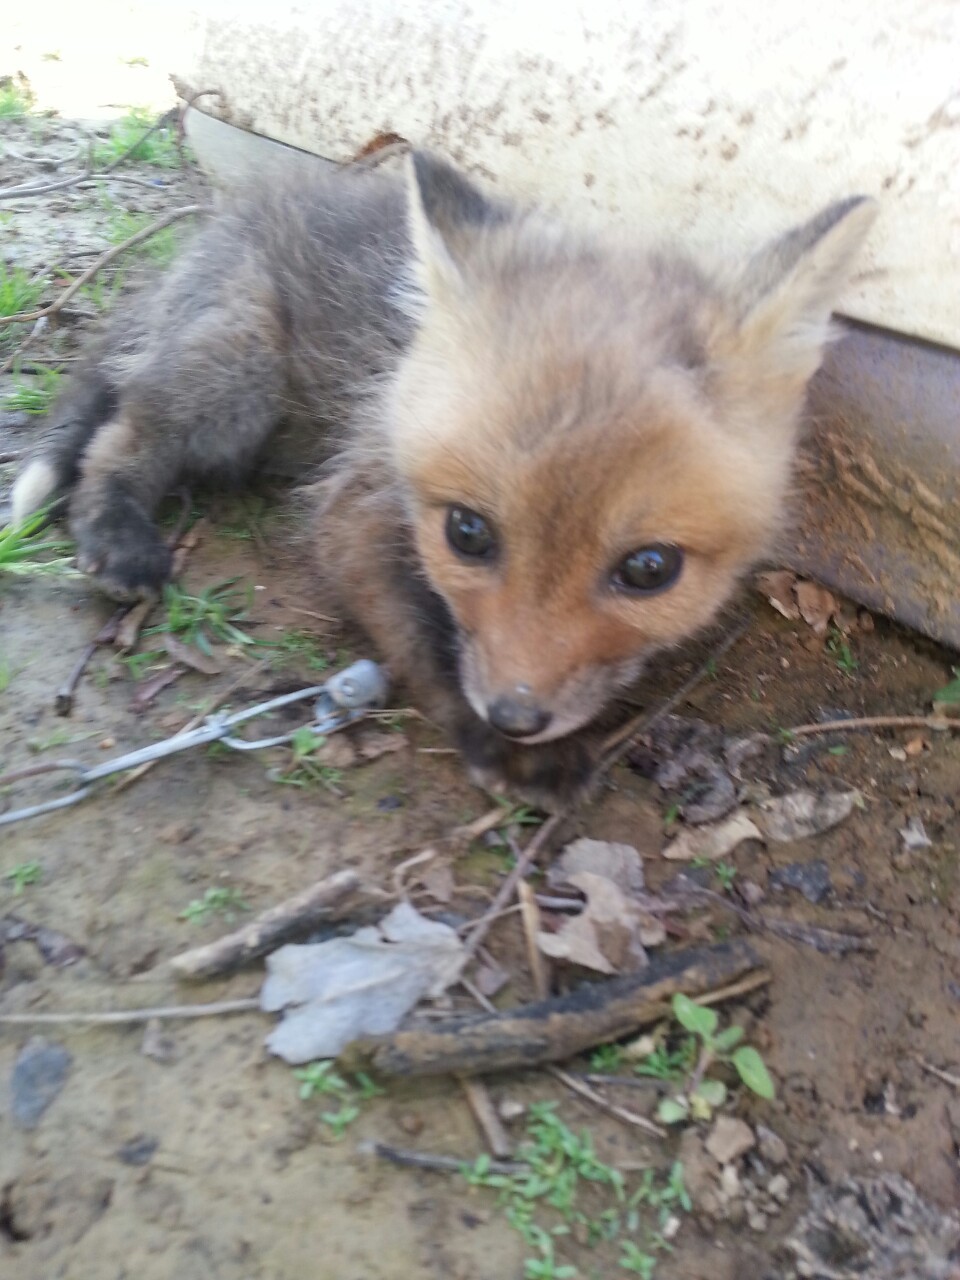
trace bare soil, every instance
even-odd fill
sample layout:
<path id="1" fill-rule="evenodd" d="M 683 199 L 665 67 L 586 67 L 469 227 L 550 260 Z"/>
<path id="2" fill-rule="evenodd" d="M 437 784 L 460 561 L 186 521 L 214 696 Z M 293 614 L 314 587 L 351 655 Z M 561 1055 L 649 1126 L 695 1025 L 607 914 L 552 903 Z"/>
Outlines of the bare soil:
<path id="1" fill-rule="evenodd" d="M 520 1277 L 527 1252 L 488 1190 L 471 1190 L 459 1176 L 385 1167 L 361 1149 L 373 1140 L 471 1159 L 485 1149 L 456 1081 L 389 1085 L 337 1142 L 321 1119 L 322 1101 L 301 1101 L 292 1071 L 262 1048 L 270 1020 L 252 1013 L 145 1028 L 0 1026 L 0 1272 L 11 1280 L 160 1278 L 242 1280 L 388 1280 Z M 807 1203 L 808 1187 L 882 1169 L 900 1173 L 944 1209 L 958 1204 L 957 1091 L 922 1068 L 921 1060 L 956 1074 L 960 1060 L 960 929 L 957 864 L 960 841 L 960 735 L 892 732 L 816 736 L 778 750 L 766 777 L 773 790 L 858 788 L 865 804 L 833 832 L 788 845 L 743 845 L 728 861 L 784 917 L 829 928 L 864 930 L 875 950 L 840 957 L 761 935 L 755 940 L 773 974 L 771 986 L 735 1006 L 779 1084 L 773 1104 L 738 1095 L 737 1114 L 773 1129 L 787 1144 L 790 1201 L 760 1232 L 713 1220 L 696 1205 L 656 1272 L 666 1280 L 727 1280 L 791 1275 L 780 1247 Z M 242 756 L 200 751 L 166 760 L 124 790 L 106 787 L 76 808 L 0 830 L 0 913 L 58 931 L 84 950 L 77 963 L 57 969 L 27 940 L 0 949 L 0 1014 L 159 1006 L 256 994 L 257 969 L 186 991 L 154 971 L 166 958 L 227 928 L 220 916 L 195 925 L 180 914 L 209 888 L 229 886 L 258 911 L 342 866 L 389 890 L 395 865 L 489 808 L 431 727 L 407 719 L 408 747 L 343 775 L 343 795 L 279 785 L 268 776 L 284 754 Z M 136 679 L 107 647 L 94 656 L 69 720 L 55 715 L 52 695 L 113 609 L 83 582 L 51 578 L 0 581 L 0 771 L 65 755 L 89 763 L 171 734 L 206 700 L 248 670 L 238 706 L 317 680 L 302 658 L 254 669 L 250 655 L 218 647 L 221 675 L 186 674 L 140 713 L 130 707 Z M 738 734 L 839 716 L 922 712 L 957 658 L 881 621 L 850 635 L 851 671 L 803 623 L 789 622 L 752 595 L 750 630 L 678 709 Z M 303 556 L 290 554 L 268 509 L 219 503 L 187 565 L 185 584 L 197 589 L 235 576 L 252 587 L 247 631 L 264 641 L 307 629 L 334 662 L 363 649 L 303 609 L 324 611 Z M 80 270 L 104 244 L 109 218 L 93 190 L 3 204 L 3 257 L 33 271 Z M 660 857 L 670 796 L 623 764 L 600 801 L 579 813 L 569 832 L 634 844 L 654 890 L 677 871 Z M 589 1128 L 601 1156 L 617 1166 L 667 1168 L 682 1147 L 675 1134 L 660 1144 L 602 1114 L 539 1073 L 489 1080 L 495 1100 L 554 1099 L 573 1128 Z M 36 1034 L 64 1047 L 73 1060 L 61 1091 L 32 1130 L 15 1124 L 11 1108 L 13 1064 Z M 2 187 L 44 174 L 37 159 L 71 151 L 76 124 L 4 125 L 2 169 Z M 198 176 L 133 166 L 124 171 L 148 185 L 109 184 L 110 199 L 151 216 L 203 196 Z M 477 846 L 451 862 L 458 887 L 448 911 L 461 918 L 479 914 L 507 868 L 502 852 Z M 531 997 L 518 923 L 508 918 L 491 933 L 490 950 L 513 976 L 499 1004 Z M 70 363 L 91 308 L 86 302 L 32 346 L 24 364 Z M 778 867 L 824 859 L 832 888 L 819 904 L 770 884 Z M 654 706 L 702 660 L 704 648 L 676 655 L 636 691 L 640 704 Z M 583 1277 L 620 1275 L 615 1246 L 586 1247 L 562 1243 Z M 5 410 L 0 416 L 0 455 L 23 453 L 41 420 Z M 679 941 L 741 929 L 720 909 L 674 922 Z M 911 817 L 922 821 L 932 846 L 907 853 L 899 832 Z M 43 877 L 16 894 L 10 870 L 37 861 Z M 619 1088 L 610 1097 L 649 1112 L 653 1095 Z M 51 791 L 49 785 L 0 798 L 7 807 Z M 16 460 L 2 466 L 6 492 Z M 0 400 L 14 383 L 0 378 Z"/>

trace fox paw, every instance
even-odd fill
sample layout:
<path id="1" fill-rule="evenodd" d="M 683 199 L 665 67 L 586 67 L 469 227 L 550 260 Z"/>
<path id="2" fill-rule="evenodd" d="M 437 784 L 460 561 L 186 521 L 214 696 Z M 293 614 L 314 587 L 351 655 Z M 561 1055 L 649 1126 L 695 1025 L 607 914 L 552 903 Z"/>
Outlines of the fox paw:
<path id="1" fill-rule="evenodd" d="M 172 573 L 172 555 L 152 521 L 131 500 L 124 504 L 87 515 L 75 515 L 71 523 L 77 546 L 78 568 L 91 576 L 105 594 L 121 602 L 157 596 Z"/>
<path id="2" fill-rule="evenodd" d="M 571 738 L 530 746 L 510 742 L 482 726 L 460 736 L 460 745 L 472 782 L 492 795 L 514 797 L 540 810 L 554 812 L 568 805 L 588 798 L 592 791 L 595 758 L 583 739 Z"/>

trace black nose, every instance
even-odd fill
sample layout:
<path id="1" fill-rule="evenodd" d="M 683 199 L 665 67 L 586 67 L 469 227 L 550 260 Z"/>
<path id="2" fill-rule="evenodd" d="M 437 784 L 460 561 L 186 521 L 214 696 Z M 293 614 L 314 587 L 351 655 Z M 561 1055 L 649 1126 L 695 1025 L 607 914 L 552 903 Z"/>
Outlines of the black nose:
<path id="1" fill-rule="evenodd" d="M 535 702 L 532 695 L 520 687 L 513 693 L 499 696 L 488 705 L 487 711 L 490 724 L 496 729 L 508 737 L 523 738 L 540 734 L 547 728 L 552 718 L 551 714 Z"/>

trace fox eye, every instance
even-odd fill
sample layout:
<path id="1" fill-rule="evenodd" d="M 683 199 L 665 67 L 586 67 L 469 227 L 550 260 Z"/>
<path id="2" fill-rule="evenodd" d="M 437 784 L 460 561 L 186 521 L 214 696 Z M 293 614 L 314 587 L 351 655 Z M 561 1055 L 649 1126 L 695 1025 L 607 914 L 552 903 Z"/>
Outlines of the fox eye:
<path id="1" fill-rule="evenodd" d="M 486 519 L 477 512 L 465 507 L 452 506 L 448 509 L 446 521 L 446 537 L 451 547 L 462 556 L 474 559 L 485 560 L 493 559 L 497 551 L 497 545 L 494 533 Z"/>
<path id="2" fill-rule="evenodd" d="M 631 552 L 617 566 L 612 576 L 613 585 L 628 592 L 640 594 L 653 594 L 673 586 L 682 571 L 684 556 L 681 548 L 668 544 L 654 543 Z"/>

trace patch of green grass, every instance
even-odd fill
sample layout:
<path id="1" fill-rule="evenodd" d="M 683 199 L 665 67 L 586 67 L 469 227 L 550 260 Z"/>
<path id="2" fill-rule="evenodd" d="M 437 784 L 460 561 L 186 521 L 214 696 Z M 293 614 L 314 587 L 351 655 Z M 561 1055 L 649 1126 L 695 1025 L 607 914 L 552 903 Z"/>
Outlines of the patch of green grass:
<path id="1" fill-rule="evenodd" d="M 144 136 L 155 122 L 155 118 L 146 109 L 134 108 L 129 114 L 113 123 L 106 138 L 99 140 L 94 149 L 93 160 L 97 167 L 106 167 L 124 155 L 130 148 L 134 148 L 128 159 L 160 168 L 171 169 L 180 167 L 180 157 L 175 142 L 174 129 L 167 124 L 148 136 Z"/>
<path id="2" fill-rule="evenodd" d="M 338 1109 L 321 1112 L 321 1118 L 336 1139 L 340 1139 L 348 1128 L 361 1114 L 361 1103 L 384 1093 L 363 1071 L 355 1074 L 352 1083 L 337 1071 L 334 1060 L 320 1060 L 294 1070 L 294 1077 L 300 1081 L 299 1097 L 306 1101 L 319 1096 L 330 1096 L 338 1102 Z"/>
<path id="3" fill-rule="evenodd" d="M 149 670 L 163 662 L 167 657 L 166 650 L 145 650 L 132 653 L 115 655 L 114 660 L 124 667 L 129 677 L 135 681 L 141 680 Z"/>
<path id="4" fill-rule="evenodd" d="M 2 658 L 0 661 L 0 693 L 5 692 L 9 687 L 14 677 L 15 672 L 11 664 L 8 659 Z"/>
<path id="5" fill-rule="evenodd" d="M 597 1158 L 589 1134 L 576 1134 L 561 1120 L 553 1103 L 535 1103 L 530 1107 L 525 1141 L 519 1146 L 515 1157 L 528 1167 L 512 1175 L 491 1172 L 491 1158 L 484 1156 L 462 1170 L 469 1185 L 496 1189 L 507 1220 L 533 1252 L 524 1262 L 524 1280 L 575 1280 L 580 1274 L 577 1267 L 557 1256 L 565 1238 L 574 1233 L 590 1247 L 604 1241 L 620 1241 L 621 1252 L 619 1266 L 626 1271 L 652 1278 L 657 1255 L 667 1247 L 661 1233 L 668 1217 L 678 1210 L 688 1211 L 692 1206 L 684 1186 L 682 1166 L 677 1162 L 663 1181 L 648 1169 L 632 1193 L 622 1172 Z M 587 1212 L 587 1201 L 594 1207 L 599 1199 L 604 1206 L 599 1212 Z"/>
<path id="6" fill-rule="evenodd" d="M 330 665 L 326 650 L 315 636 L 304 630 L 290 630 L 282 634 L 279 640 L 262 642 L 264 646 L 273 650 L 272 664 L 277 666 L 290 665 L 299 665 L 311 671 L 321 672 L 327 670 Z"/>
<path id="7" fill-rule="evenodd" d="M 202 898 L 192 900 L 178 918 L 196 924 L 205 923 L 214 916 L 221 916 L 229 922 L 236 919 L 237 912 L 250 910 L 249 906 L 236 889 L 224 886 L 207 888 Z"/>
<path id="8" fill-rule="evenodd" d="M 15 122 L 24 119 L 32 109 L 33 102 L 29 91 L 14 82 L 7 76 L 0 83 L 0 121 Z"/>
<path id="9" fill-rule="evenodd" d="M 25 378 L 15 369 L 15 388 L 3 399 L 3 408 L 9 411 L 18 411 L 33 415 L 42 415 L 48 412 L 54 399 L 58 393 L 61 379 L 61 369 L 40 367 L 35 375 Z"/>
<path id="10" fill-rule="evenodd" d="M 168 265 L 175 255 L 177 247 L 176 228 L 172 225 L 161 229 L 129 251 L 146 258 L 160 266 Z M 132 213 L 118 209 L 111 219 L 108 226 L 108 239 L 112 245 L 119 245 L 146 228 L 157 219 L 152 215 Z"/>
<path id="11" fill-rule="evenodd" d="M 79 578 L 83 576 L 73 565 L 73 544 L 67 540 L 44 538 L 43 533 L 48 517 L 44 510 L 33 515 L 19 525 L 0 528 L 0 578 L 5 574 L 21 576 L 57 576 L 71 578 Z"/>
<path id="12" fill-rule="evenodd" d="M 22 894 L 25 888 L 36 884 L 42 879 L 43 871 L 41 864 L 37 861 L 32 861 L 17 864 L 4 874 L 4 880 L 10 883 L 14 897 Z"/>
<path id="13" fill-rule="evenodd" d="M 849 675 L 853 674 L 858 670 L 859 664 L 855 658 L 847 638 L 839 628 L 831 626 L 826 643 L 827 652 L 831 655 L 838 669 Z"/>
<path id="14" fill-rule="evenodd" d="M 22 268 L 15 265 L 10 268 L 0 259 L 0 319 L 11 317 L 19 313 L 35 309 L 41 300 L 47 283 L 45 275 L 31 276 Z"/>
<path id="15" fill-rule="evenodd" d="M 255 638 L 240 629 L 236 624 L 246 619 L 252 599 L 250 587 L 238 588 L 236 579 L 229 579 L 194 594 L 175 584 L 165 586 L 163 598 L 166 614 L 162 622 L 145 629 L 144 637 L 168 633 L 175 635 L 186 643 L 194 645 L 207 656 L 211 656 L 211 643 L 216 642 L 242 649 L 259 643 Z"/>
<path id="16" fill-rule="evenodd" d="M 58 728 L 46 736 L 28 739 L 27 744 L 29 750 L 37 755 L 53 748 L 72 744 L 98 736 L 99 731 L 95 730 L 81 733 L 71 733 L 67 728 Z"/>
<path id="17" fill-rule="evenodd" d="M 90 302 L 99 313 L 103 313 L 111 309 L 124 289 L 127 274 L 120 268 L 110 273 L 101 272 L 92 280 L 79 289 L 79 296 Z"/>

